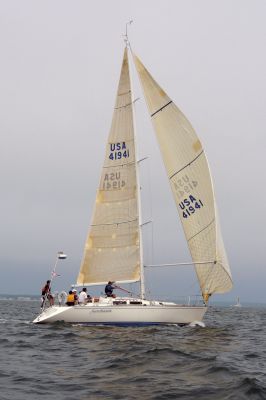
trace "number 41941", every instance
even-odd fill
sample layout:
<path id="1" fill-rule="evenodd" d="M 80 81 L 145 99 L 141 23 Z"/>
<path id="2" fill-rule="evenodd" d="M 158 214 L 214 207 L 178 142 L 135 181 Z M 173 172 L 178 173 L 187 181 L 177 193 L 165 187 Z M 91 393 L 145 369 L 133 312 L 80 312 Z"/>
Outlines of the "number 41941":
<path id="1" fill-rule="evenodd" d="M 180 204 L 179 202 L 179 206 L 182 211 L 183 215 L 183 218 L 187 218 L 191 215 L 195 213 L 197 209 L 199 209 L 203 207 L 203 203 L 199 198 L 198 200 L 194 197 L 191 194 L 188 199 L 184 199 Z"/>
<path id="2" fill-rule="evenodd" d="M 122 159 L 120 158 L 125 158 L 129 157 L 129 150 L 124 150 L 126 151 L 119 151 L 111 152 L 109 156 L 109 159 L 113 160 Z"/>

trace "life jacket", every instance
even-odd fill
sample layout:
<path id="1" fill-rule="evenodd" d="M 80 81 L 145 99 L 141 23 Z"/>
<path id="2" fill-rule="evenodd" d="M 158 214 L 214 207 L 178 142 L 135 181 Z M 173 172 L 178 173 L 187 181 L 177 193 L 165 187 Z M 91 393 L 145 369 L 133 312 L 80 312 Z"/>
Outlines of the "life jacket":
<path id="1" fill-rule="evenodd" d="M 67 303 L 74 303 L 75 299 L 74 294 L 68 294 L 67 299 Z"/>

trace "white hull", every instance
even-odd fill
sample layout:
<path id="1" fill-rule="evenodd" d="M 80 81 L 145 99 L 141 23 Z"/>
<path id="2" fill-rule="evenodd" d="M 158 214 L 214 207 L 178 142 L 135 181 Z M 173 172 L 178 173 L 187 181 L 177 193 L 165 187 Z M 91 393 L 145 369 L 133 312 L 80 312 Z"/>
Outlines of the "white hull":
<path id="1" fill-rule="evenodd" d="M 178 305 L 174 303 L 157 302 L 149 301 L 142 301 L 142 304 L 116 304 L 108 299 L 103 299 L 103 302 L 94 303 L 90 303 L 86 305 L 64 306 L 52 306 L 43 311 L 33 322 L 36 323 L 50 323 L 62 321 L 68 323 L 93 324 L 116 324 L 120 325 L 137 324 L 188 324 L 197 321 L 202 321 L 204 315 L 208 307 L 201 306 Z"/>

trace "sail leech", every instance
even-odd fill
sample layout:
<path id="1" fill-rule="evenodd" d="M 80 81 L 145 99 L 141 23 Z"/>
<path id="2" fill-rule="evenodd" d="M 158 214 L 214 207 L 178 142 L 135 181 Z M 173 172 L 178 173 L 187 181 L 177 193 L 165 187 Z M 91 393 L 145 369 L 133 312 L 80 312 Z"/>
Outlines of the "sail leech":
<path id="1" fill-rule="evenodd" d="M 107 143 L 103 167 L 91 224 L 89 230 L 79 274 L 77 278 L 77 284 L 101 284 L 110 280 L 120 282 L 131 282 L 140 280 L 140 252 L 138 202 L 136 191 L 137 180 L 136 175 L 136 165 L 132 103 L 127 51 L 125 48 L 112 121 Z"/>
<path id="2" fill-rule="evenodd" d="M 219 226 L 217 210 L 213 190 L 212 180 L 206 156 L 199 139 L 190 123 L 183 114 L 149 73 L 137 56 L 134 55 L 134 60 L 153 125 L 166 170 L 173 195 L 194 264 L 202 294 L 206 297 L 214 293 L 224 293 L 232 288 L 232 279 L 229 265 L 225 251 Z M 196 264 L 196 261 L 201 262 L 205 260 L 214 260 L 214 264 Z"/>

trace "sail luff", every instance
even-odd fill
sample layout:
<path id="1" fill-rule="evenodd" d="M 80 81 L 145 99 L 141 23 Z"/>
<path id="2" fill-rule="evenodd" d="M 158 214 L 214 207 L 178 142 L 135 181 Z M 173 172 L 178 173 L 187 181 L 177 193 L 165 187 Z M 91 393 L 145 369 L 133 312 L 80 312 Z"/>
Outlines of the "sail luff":
<path id="1" fill-rule="evenodd" d="M 129 66 L 129 77 L 131 90 L 132 112 L 133 121 L 134 141 L 135 156 L 136 168 L 136 185 L 138 210 L 139 224 L 139 237 L 140 259 L 140 296 L 143 300 L 145 297 L 145 281 L 144 266 L 143 247 L 142 224 L 142 213 L 141 204 L 140 181 L 139 170 L 138 159 L 138 155 L 137 142 L 136 131 L 135 108 L 135 103 L 133 100 L 134 96 L 133 91 L 132 80 L 130 72 L 130 64 Z M 128 51 L 128 47 L 126 47 L 126 51 Z"/>
<path id="2" fill-rule="evenodd" d="M 106 147 L 105 156 L 91 224 L 85 246 L 79 274 L 77 280 L 77 284 L 100 284 L 109 280 L 122 282 L 139 281 L 140 277 L 140 261 L 138 199 L 136 193 L 136 164 L 134 138 L 134 130 L 132 112 L 132 101 L 129 75 L 127 51 L 125 49 L 111 126 Z"/>
<path id="3" fill-rule="evenodd" d="M 149 110 L 173 194 L 193 261 L 213 260 L 213 264 L 195 265 L 197 275 L 202 293 L 205 298 L 214 293 L 222 293 L 231 289 L 232 285 L 232 279 L 220 231 L 215 200 L 213 192 L 213 186 L 208 164 L 203 147 L 191 124 L 150 74 L 138 58 L 134 55 L 134 60 L 144 94 L 147 106 Z"/>

